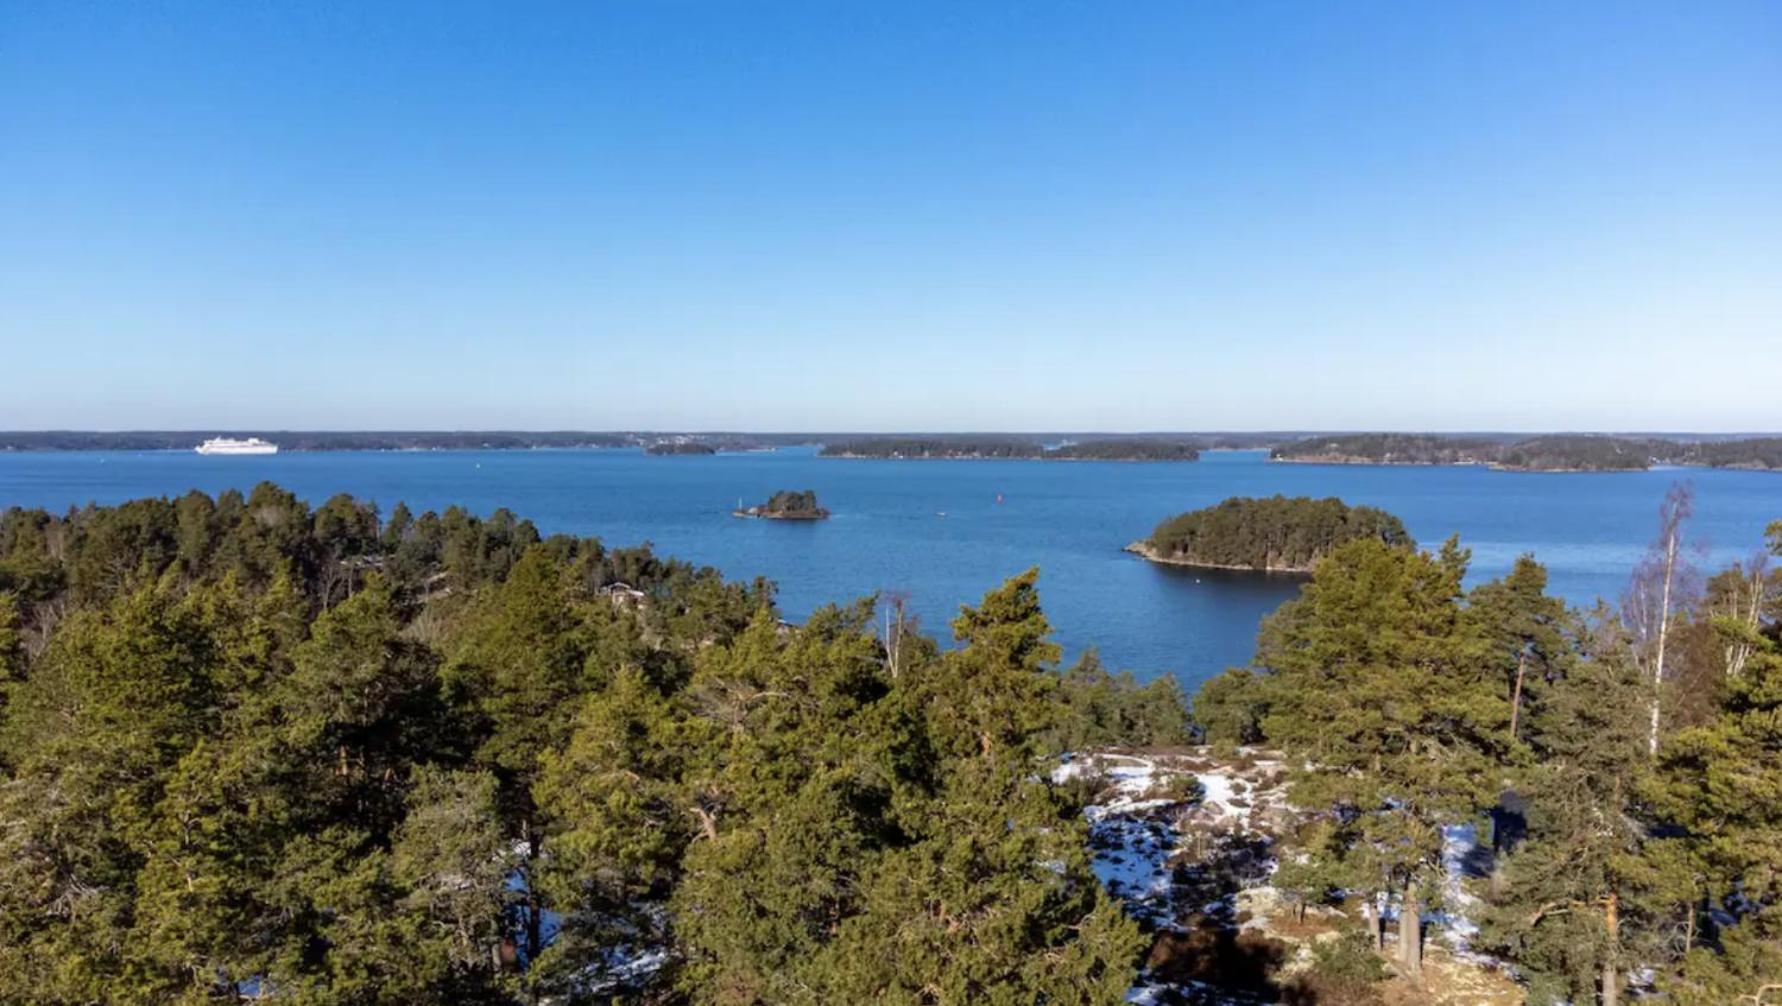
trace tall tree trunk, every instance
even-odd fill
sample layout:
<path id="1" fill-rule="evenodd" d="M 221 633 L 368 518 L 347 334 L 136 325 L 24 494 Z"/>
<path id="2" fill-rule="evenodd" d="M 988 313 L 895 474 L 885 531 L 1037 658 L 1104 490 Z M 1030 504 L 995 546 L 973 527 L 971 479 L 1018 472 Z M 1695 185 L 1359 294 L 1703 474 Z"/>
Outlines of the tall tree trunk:
<path id="1" fill-rule="evenodd" d="M 1662 693 L 1670 617 L 1672 589 L 1678 556 L 1680 528 L 1674 525 L 1669 528 L 1665 539 L 1663 572 L 1656 653 L 1654 657 L 1649 736 L 1649 751 L 1655 757 L 1658 750 L 1661 719 Z"/>
<path id="2" fill-rule="evenodd" d="M 1609 944 L 1604 959 L 1601 983 L 1601 1006 L 1618 1006 L 1620 995 L 1618 966 L 1617 968 L 1619 940 L 1618 897 L 1612 891 L 1604 903 L 1604 920 Z"/>
<path id="3" fill-rule="evenodd" d="M 525 874 L 526 896 L 526 922 L 525 926 L 526 952 L 526 965 L 528 969 L 535 964 L 542 949 L 541 904 L 537 893 L 533 868 L 537 861 L 539 850 L 539 838 L 532 822 L 528 819 L 523 826 L 527 848 Z"/>
<path id="4" fill-rule="evenodd" d="M 1420 977 L 1422 960 L 1421 945 L 1421 911 L 1415 889 L 1415 880 L 1407 882 L 1404 889 L 1399 922 L 1399 932 L 1401 959 L 1406 975 L 1414 980 Z"/>
<path id="5" fill-rule="evenodd" d="M 1520 705 L 1523 692 L 1527 660 L 1527 655 L 1524 651 L 1519 657 L 1512 699 L 1512 712 L 1509 730 L 1511 740 L 1515 741 L 1518 731 Z"/>

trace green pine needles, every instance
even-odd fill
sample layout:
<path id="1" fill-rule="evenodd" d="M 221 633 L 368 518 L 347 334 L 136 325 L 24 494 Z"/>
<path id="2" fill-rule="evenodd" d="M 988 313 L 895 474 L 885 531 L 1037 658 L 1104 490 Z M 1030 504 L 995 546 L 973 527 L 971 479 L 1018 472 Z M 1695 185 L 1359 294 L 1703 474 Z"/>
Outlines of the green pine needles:
<path id="1" fill-rule="evenodd" d="M 273 485 L 250 494 L 143 501 L 56 517 L 17 509 L 0 518 L 0 822 L 0 1002 L 29 1004 L 271 1002 L 306 1004 L 731 1003 L 898 1003 L 1119 1004 L 1132 984 L 1145 939 L 1090 871 L 1081 806 L 1048 778 L 1063 743 L 1094 734 L 1183 738 L 1187 717 L 1173 683 L 1146 689 L 1087 665 L 1063 677 L 1029 571 L 960 613 L 950 651 L 899 624 L 894 651 L 880 638 L 874 600 L 821 610 L 795 629 L 776 618 L 770 587 L 586 539 L 546 538 L 510 515 L 379 513 L 345 496 L 312 510 Z"/>

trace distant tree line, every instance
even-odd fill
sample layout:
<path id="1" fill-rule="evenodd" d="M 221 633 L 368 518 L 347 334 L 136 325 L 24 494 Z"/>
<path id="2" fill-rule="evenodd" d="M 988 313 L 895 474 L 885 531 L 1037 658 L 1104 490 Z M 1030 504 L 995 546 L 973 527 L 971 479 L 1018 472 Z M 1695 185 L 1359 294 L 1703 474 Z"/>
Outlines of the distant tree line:
<path id="1" fill-rule="evenodd" d="M 1030 570 L 960 611 L 945 651 L 901 614 L 881 624 L 873 599 L 816 611 L 798 628 L 780 621 L 768 582 L 728 583 L 711 570 L 584 538 L 545 536 L 514 514 L 420 513 L 337 496 L 315 508 L 266 483 L 249 493 L 197 494 L 55 513 L 12 508 L 0 521 L 0 1002 L 53 1006 L 264 1001 L 304 1004 L 739 1003 L 1121 1003 L 1146 941 L 1091 871 L 1077 790 L 1048 781 L 1061 752 L 1082 742 L 1179 743 L 1189 726 L 1178 690 L 1105 673 L 1092 659 L 1061 675 Z"/>
<path id="2" fill-rule="evenodd" d="M 1520 438 L 1461 437 L 1430 434 L 1355 434 L 1304 438 L 1275 446 L 1270 453 L 1274 460 L 1330 463 L 1403 464 L 1482 464 L 1508 470 L 1557 471 L 1643 470 L 1655 464 L 1782 470 L 1782 438 L 1765 438 L 1684 440 L 1586 435 L 1548 435 Z"/>
<path id="3" fill-rule="evenodd" d="M 1543 436 L 1503 445 L 1489 461 L 1497 467 L 1516 470 L 1589 471 L 1644 470 L 1656 460 L 1677 459 L 1680 445 L 1662 441 L 1590 436 Z"/>
<path id="4" fill-rule="evenodd" d="M 1264 498 L 1233 497 L 1207 508 L 1181 514 L 1163 521 L 1136 550 L 1154 560 L 1209 566 L 1286 571 L 1310 571 L 1317 561 L 1341 544 L 1360 539 L 1377 540 L 1391 547 L 1414 548 L 1414 542 L 1398 518 L 1378 508 L 1346 505 L 1340 499 L 1275 496 Z"/>
<path id="5" fill-rule="evenodd" d="M 818 454 L 824 457 L 902 459 L 1016 459 L 1038 458 L 1045 450 L 1039 441 L 1013 438 L 869 438 L 825 443 Z"/>
<path id="6" fill-rule="evenodd" d="M 1167 461 L 1197 461 L 1200 455 L 1199 449 L 1188 443 L 1180 441 L 1140 439 L 1107 439 L 1070 443 L 1046 450 L 1043 458 L 1054 460 Z"/>
<path id="7" fill-rule="evenodd" d="M 1639 438 L 1586 435 L 1508 436 L 1456 436 L 1433 434 L 1330 434 L 1270 433 L 924 435 L 859 437 L 833 434 L 462 431 L 433 432 L 209 430 L 110 432 L 52 431 L 0 432 L 0 451 L 79 450 L 188 450 L 212 436 L 261 437 L 287 451 L 578 448 L 641 447 L 651 454 L 697 454 L 821 443 L 826 457 L 929 458 L 1025 458 L 1192 461 L 1201 450 L 1269 448 L 1275 460 L 1333 463 L 1482 464 L 1515 469 L 1592 470 L 1642 468 L 1654 463 L 1782 471 L 1782 438 Z"/>
<path id="8" fill-rule="evenodd" d="M 1500 443 L 1488 439 L 1419 434 L 1374 433 L 1307 437 L 1275 446 L 1270 453 L 1272 459 L 1286 461 L 1312 461 L 1330 463 L 1430 464 L 1483 463 L 1481 459 L 1501 447 Z"/>
<path id="9" fill-rule="evenodd" d="M 1393 927 L 1400 973 L 1419 973 L 1425 927 L 1463 911 L 1482 926 L 1471 944 L 1507 959 L 1527 981 L 1531 1004 L 1619 1004 L 1632 988 L 1654 987 L 1649 998 L 1679 1006 L 1731 1006 L 1774 1001 L 1782 970 L 1782 580 L 1769 564 L 1782 550 L 1782 521 L 1770 526 L 1770 551 L 1700 582 L 1688 571 L 1683 538 L 1689 495 L 1675 491 L 1666 501 L 1651 554 L 1637 569 L 1621 610 L 1574 611 L 1546 592 L 1546 570 L 1525 556 L 1502 578 L 1465 589 L 1468 555 L 1453 539 L 1431 554 L 1366 537 L 1340 546 L 1320 561 L 1308 586 L 1265 623 L 1253 663 L 1206 682 L 1192 708 L 1201 730 L 1217 745 L 1266 744 L 1283 749 L 1294 768 L 1293 800 L 1315 814 L 1284 851 L 1275 883 L 1292 898 L 1331 903 L 1348 891 L 1367 913 L 1370 939 L 1383 948 Z M 1448 844 L 1454 829 L 1474 825 L 1496 862 L 1477 906 L 1457 902 Z"/>
<path id="10" fill-rule="evenodd" d="M 1771 437 L 1724 441 L 1709 441 L 1691 445 L 1675 462 L 1726 468 L 1743 468 L 1769 470 L 1782 470 L 1782 438 Z"/>
<path id="11" fill-rule="evenodd" d="M 1200 451 L 1188 441 L 1138 438 L 1108 438 L 1084 440 L 1048 448 L 1041 439 L 961 438 L 869 438 L 826 443 L 819 453 L 826 457 L 896 459 L 1025 459 L 1149 461 L 1195 461 Z"/>
<path id="12" fill-rule="evenodd" d="M 667 456 L 712 455 L 717 453 L 717 448 L 713 445 L 701 442 L 679 441 L 663 441 L 651 444 L 645 448 L 645 452 L 650 455 Z"/>

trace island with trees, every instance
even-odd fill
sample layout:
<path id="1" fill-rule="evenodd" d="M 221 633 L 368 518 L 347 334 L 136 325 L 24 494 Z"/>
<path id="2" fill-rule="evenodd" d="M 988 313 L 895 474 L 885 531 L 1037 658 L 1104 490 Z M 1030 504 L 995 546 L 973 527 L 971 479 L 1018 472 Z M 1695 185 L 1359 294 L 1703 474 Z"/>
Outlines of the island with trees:
<path id="1" fill-rule="evenodd" d="M 1158 563 L 1215 568 L 1296 573 L 1310 572 L 1321 558 L 1338 546 L 1359 539 L 1377 540 L 1393 547 L 1414 548 L 1414 542 L 1398 518 L 1376 507 L 1350 506 L 1335 498 L 1317 499 L 1276 495 L 1264 498 L 1232 497 L 1210 507 L 1181 514 L 1161 522 L 1148 538 L 1127 545 L 1127 550 Z"/>
<path id="2" fill-rule="evenodd" d="M 716 454 L 719 450 L 708 442 L 669 440 L 649 444 L 645 449 L 646 454 L 654 456 L 707 456 Z"/>
<path id="3" fill-rule="evenodd" d="M 1043 446 L 1036 440 L 1012 437 L 870 437 L 825 443 L 819 452 L 819 456 L 828 458 L 916 460 L 1024 459 L 1037 458 L 1043 453 Z"/>
<path id="4" fill-rule="evenodd" d="M 813 490 L 796 491 L 792 490 L 781 490 L 773 494 L 766 502 L 734 510 L 733 516 L 780 520 L 820 520 L 830 517 L 830 511 L 820 505 Z"/>
<path id="5" fill-rule="evenodd" d="M 1682 445 L 1664 441 L 1583 435 L 1549 435 L 1530 438 L 1499 446 L 1491 455 L 1488 463 L 1498 470 L 1561 472 L 1645 470 L 1657 461 L 1668 457 L 1679 460 L 1686 454 Z"/>
<path id="6" fill-rule="evenodd" d="M 1495 441 L 1472 437 L 1454 437 L 1431 434 L 1368 433 L 1303 438 L 1276 445 L 1270 452 L 1271 461 L 1328 464 L 1436 465 L 1459 464 L 1486 464 L 1499 444 Z"/>
<path id="7" fill-rule="evenodd" d="M 1674 463 L 1700 465 L 1709 467 L 1764 471 L 1782 471 L 1782 436 L 1715 441 L 1704 441 L 1693 444 L 1682 457 L 1674 459 Z"/>
<path id="8" fill-rule="evenodd" d="M 1782 470 L 1782 437 L 1724 438 L 1669 436 L 1621 436 L 1590 434 L 1549 434 L 1533 436 L 1460 436 L 1437 434 L 1367 434 L 1304 437 L 1271 447 L 1271 461 L 1324 464 L 1423 465 L 1479 465 L 1502 471 L 1541 472 L 1643 471 L 1655 465 L 1694 466 L 1768 471 Z"/>

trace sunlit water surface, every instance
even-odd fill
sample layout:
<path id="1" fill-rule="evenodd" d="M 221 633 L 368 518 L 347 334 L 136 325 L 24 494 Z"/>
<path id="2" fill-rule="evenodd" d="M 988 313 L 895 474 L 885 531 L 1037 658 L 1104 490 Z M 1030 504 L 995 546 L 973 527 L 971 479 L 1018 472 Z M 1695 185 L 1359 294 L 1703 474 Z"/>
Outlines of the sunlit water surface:
<path id="1" fill-rule="evenodd" d="M 0 453 L 0 505 L 61 507 L 199 490 L 214 492 L 275 480 L 317 505 L 337 491 L 375 500 L 386 510 L 400 499 L 417 511 L 458 504 L 482 514 L 506 506 L 545 531 L 596 535 L 613 546 L 652 542 L 660 551 L 719 568 L 732 577 L 763 575 L 777 582 L 784 613 L 797 620 L 817 605 L 880 591 L 902 592 L 930 632 L 942 632 L 957 609 L 1010 575 L 1037 565 L 1045 609 L 1068 656 L 1096 647 L 1108 664 L 1148 677 L 1171 671 L 1188 686 L 1250 656 L 1259 619 L 1299 589 L 1295 579 L 1159 567 L 1120 551 L 1166 516 L 1236 495 L 1325 495 L 1384 508 L 1400 516 L 1420 542 L 1430 546 L 1456 532 L 1473 554 L 1473 581 L 1502 573 L 1520 553 L 1531 552 L 1550 568 L 1553 589 L 1577 605 L 1616 598 L 1654 529 L 1657 507 L 1668 485 L 1681 478 L 1695 483 L 1697 561 L 1707 567 L 1744 557 L 1762 545 L 1765 524 L 1782 516 L 1782 474 L 1699 470 L 1574 474 L 1504 473 L 1469 467 L 1329 466 L 1267 463 L 1262 452 L 1212 452 L 1196 463 L 824 460 L 808 448 L 715 456 L 649 457 L 636 450 L 286 453 L 267 457 L 206 457 L 186 452 Z M 735 519 L 729 510 L 783 488 L 815 490 L 834 517 L 811 523 Z"/>

